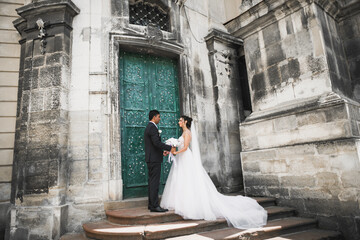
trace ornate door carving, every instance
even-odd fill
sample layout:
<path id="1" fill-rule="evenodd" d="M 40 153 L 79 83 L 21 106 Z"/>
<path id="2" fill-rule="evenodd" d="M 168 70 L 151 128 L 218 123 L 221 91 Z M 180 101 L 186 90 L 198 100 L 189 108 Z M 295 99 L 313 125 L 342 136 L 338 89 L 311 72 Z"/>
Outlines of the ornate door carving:
<path id="1" fill-rule="evenodd" d="M 160 111 L 161 115 L 161 121 L 159 127 L 162 131 L 161 137 L 163 141 L 171 137 L 178 137 L 180 129 L 177 125 L 177 120 L 179 116 L 178 84 L 177 77 L 177 66 L 176 61 L 168 58 L 158 57 L 144 54 L 140 54 L 121 51 L 119 59 L 120 101 L 121 137 L 121 147 L 123 190 L 124 198 L 147 196 L 147 167 L 145 161 L 144 145 L 143 136 L 145 128 L 148 123 L 148 112 L 152 109 L 156 109 Z M 160 192 L 162 192 L 171 166 L 165 157 L 162 169 Z"/>

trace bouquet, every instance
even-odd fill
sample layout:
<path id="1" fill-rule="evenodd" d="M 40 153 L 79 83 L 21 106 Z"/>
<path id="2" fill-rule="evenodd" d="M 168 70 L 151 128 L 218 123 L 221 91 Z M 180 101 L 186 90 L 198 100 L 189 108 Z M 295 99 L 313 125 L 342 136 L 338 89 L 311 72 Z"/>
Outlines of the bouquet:
<path id="1" fill-rule="evenodd" d="M 171 138 L 167 140 L 164 142 L 168 145 L 170 145 L 174 147 L 178 147 L 180 144 L 179 140 L 175 138 Z"/>
<path id="2" fill-rule="evenodd" d="M 164 142 L 168 145 L 171 145 L 172 147 L 176 147 L 180 146 L 180 141 L 178 139 L 174 138 L 171 138 L 167 140 Z M 172 160 L 174 163 L 175 164 L 176 159 L 174 155 L 170 152 L 169 155 L 168 160 L 169 164 Z"/>

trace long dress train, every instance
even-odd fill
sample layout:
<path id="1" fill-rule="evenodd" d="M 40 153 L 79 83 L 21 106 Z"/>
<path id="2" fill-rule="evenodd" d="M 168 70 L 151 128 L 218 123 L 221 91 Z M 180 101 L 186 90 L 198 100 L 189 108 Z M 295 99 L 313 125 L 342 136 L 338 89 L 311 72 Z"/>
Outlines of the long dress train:
<path id="1" fill-rule="evenodd" d="M 241 196 L 226 196 L 218 192 L 215 186 L 202 165 L 200 156 L 195 155 L 189 147 L 186 151 L 177 155 L 170 170 L 163 194 L 160 206 L 166 208 L 173 210 L 185 219 L 197 219 L 214 220 L 218 218 L 225 218 L 229 225 L 240 229 L 244 229 L 260 227 L 265 225 L 267 221 L 267 212 L 252 198 Z M 180 145 L 180 149 L 184 147 L 184 139 L 182 135 L 179 139 Z"/>

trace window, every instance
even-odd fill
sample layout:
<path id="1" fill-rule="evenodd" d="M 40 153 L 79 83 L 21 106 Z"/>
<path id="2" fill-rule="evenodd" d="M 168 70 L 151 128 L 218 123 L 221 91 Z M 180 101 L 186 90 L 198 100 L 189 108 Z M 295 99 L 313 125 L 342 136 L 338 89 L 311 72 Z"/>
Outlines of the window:
<path id="1" fill-rule="evenodd" d="M 129 3 L 130 23 L 138 25 L 147 26 L 150 24 L 156 26 L 160 29 L 164 31 L 170 31 L 170 21 L 168 11 L 162 7 L 150 1 L 130 1 Z"/>

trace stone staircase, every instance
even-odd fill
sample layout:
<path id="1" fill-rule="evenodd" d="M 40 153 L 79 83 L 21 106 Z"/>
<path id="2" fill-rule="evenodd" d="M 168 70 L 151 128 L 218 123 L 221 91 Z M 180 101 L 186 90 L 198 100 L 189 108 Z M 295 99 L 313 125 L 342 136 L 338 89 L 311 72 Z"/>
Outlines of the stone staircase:
<path id="1" fill-rule="evenodd" d="M 275 198 L 259 197 L 255 199 L 268 211 L 268 224 L 262 228 L 243 230 L 228 227 L 226 220 L 222 219 L 217 219 L 216 221 L 192 220 L 185 220 L 180 216 L 171 211 L 164 213 L 152 213 L 146 208 L 147 199 L 139 199 L 127 201 L 105 203 L 105 208 L 107 220 L 87 223 L 83 224 L 84 233 L 80 234 L 68 234 L 63 236 L 60 240 L 81 240 L 90 239 L 113 240 L 126 240 L 163 239 L 180 240 L 178 239 L 191 240 L 234 239 L 258 240 L 262 239 L 275 240 L 298 240 L 343 239 L 340 233 L 318 229 L 316 219 L 296 217 L 295 209 L 287 207 L 276 206 Z"/>

